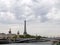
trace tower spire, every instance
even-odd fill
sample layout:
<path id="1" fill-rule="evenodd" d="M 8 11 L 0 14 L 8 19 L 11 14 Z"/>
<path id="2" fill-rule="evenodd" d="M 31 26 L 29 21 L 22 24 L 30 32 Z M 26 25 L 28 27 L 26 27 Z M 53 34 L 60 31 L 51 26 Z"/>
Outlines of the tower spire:
<path id="1" fill-rule="evenodd" d="M 17 33 L 19 36 L 19 31 Z"/>
<path id="2" fill-rule="evenodd" d="M 11 27 L 9 30 L 9 34 L 11 34 Z"/>
<path id="3" fill-rule="evenodd" d="M 17 33 L 17 38 L 20 38 L 19 31 Z"/>
<path id="4" fill-rule="evenodd" d="M 26 29 L 26 20 L 24 20 L 24 35 L 26 35 L 27 34 Z"/>

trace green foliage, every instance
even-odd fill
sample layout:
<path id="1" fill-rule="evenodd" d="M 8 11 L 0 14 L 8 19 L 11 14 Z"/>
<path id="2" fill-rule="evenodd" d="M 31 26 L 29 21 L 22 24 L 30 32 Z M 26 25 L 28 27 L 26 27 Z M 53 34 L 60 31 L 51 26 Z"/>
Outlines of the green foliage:
<path id="1" fill-rule="evenodd" d="M 24 38 L 24 35 L 19 35 L 20 38 Z"/>
<path id="2" fill-rule="evenodd" d="M 35 36 L 27 34 L 28 35 L 19 35 L 20 38 L 33 38 L 40 39 L 42 37 L 40 36 Z M 17 35 L 13 36 L 14 39 L 18 38 L 17 37 Z"/>
<path id="3" fill-rule="evenodd" d="M 17 35 L 15 35 L 12 37 L 16 39 L 17 37 Z"/>
<path id="4" fill-rule="evenodd" d="M 36 38 L 38 41 L 41 37 L 42 36 L 36 36 Z"/>
<path id="5" fill-rule="evenodd" d="M 24 35 L 24 38 L 35 38 L 35 36 L 27 34 L 28 35 Z"/>
<path id="6" fill-rule="evenodd" d="M 28 38 L 32 37 L 28 34 L 23 36 L 26 38 Z"/>
<path id="7" fill-rule="evenodd" d="M 21 35 L 18 37 L 23 38 L 34 38 L 36 37 L 28 34 L 26 35 Z"/>

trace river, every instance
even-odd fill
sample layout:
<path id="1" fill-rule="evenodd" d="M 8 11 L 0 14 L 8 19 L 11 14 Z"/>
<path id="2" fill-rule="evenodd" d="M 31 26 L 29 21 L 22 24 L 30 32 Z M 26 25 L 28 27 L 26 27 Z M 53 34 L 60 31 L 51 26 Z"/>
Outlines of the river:
<path id="1" fill-rule="evenodd" d="M 6 44 L 0 44 L 1 45 L 52 45 L 52 43 L 48 42 L 39 42 L 35 43 L 18 43 Z"/>

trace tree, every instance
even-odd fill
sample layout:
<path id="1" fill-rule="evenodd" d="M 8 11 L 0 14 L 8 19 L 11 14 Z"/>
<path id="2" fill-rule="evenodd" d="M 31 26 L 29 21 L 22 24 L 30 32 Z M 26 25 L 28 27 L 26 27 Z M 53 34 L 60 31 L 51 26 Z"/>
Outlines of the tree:
<path id="1" fill-rule="evenodd" d="M 41 37 L 42 36 L 36 36 L 36 38 L 38 41 Z"/>

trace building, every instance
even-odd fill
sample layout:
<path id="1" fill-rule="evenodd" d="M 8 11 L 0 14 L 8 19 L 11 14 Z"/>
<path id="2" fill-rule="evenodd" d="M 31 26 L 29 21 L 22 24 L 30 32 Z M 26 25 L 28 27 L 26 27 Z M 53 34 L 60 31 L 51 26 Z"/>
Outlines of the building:
<path id="1" fill-rule="evenodd" d="M 8 37 L 7 36 L 5 33 L 0 33 L 0 39 L 4 39 Z"/>
<path id="2" fill-rule="evenodd" d="M 7 35 L 7 38 L 11 39 L 17 34 L 12 34 L 11 32 L 11 28 L 10 28 Z"/>

